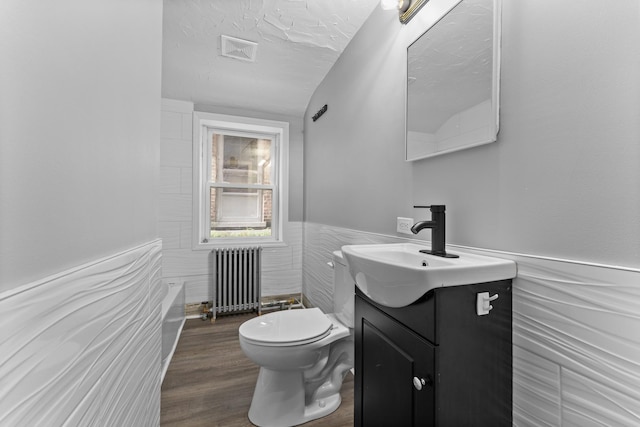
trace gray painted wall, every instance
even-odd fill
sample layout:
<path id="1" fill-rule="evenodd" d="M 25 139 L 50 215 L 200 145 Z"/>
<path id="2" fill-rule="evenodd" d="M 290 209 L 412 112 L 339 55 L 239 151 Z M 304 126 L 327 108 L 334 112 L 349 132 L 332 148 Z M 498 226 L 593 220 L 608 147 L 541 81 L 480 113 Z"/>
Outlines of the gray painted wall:
<path id="1" fill-rule="evenodd" d="M 305 116 L 305 221 L 371 232 L 395 235 L 395 217 L 408 216 L 421 220 L 429 213 L 411 207 L 415 204 L 441 203 L 447 205 L 448 241 L 454 244 L 633 267 L 640 265 L 640 59 L 640 4 L 636 2 L 531 1 L 503 2 L 502 66 L 500 132 L 497 143 L 415 162 L 403 162 L 406 47 L 432 24 L 438 9 L 450 6 L 453 0 L 432 0 L 406 27 L 399 24 L 396 14 L 376 8 L 312 97 Z M 329 111 L 315 123 L 310 119 L 325 102 Z M 430 233 L 424 230 L 418 237 L 429 241 Z"/>
<path id="2" fill-rule="evenodd" d="M 162 2 L 147 0 L 124 5 L 120 2 L 9 2 L 0 7 L 0 54 L 3 70 L 0 79 L 0 268 L 0 292 L 157 238 L 159 153 Z"/>

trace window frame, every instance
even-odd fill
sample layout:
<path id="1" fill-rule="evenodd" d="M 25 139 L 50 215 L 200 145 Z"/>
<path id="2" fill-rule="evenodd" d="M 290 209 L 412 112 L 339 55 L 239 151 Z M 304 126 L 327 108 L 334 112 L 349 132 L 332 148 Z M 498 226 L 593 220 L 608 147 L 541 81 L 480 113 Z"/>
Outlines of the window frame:
<path id="1" fill-rule="evenodd" d="M 287 222 L 288 190 L 288 164 L 289 122 L 284 122 L 246 117 L 193 111 L 193 205 L 192 236 L 193 250 L 208 250 L 221 247 L 260 246 L 279 246 L 284 244 L 283 225 Z M 269 135 L 275 145 L 272 149 L 273 157 L 276 161 L 272 184 L 245 184 L 241 185 L 220 183 L 215 184 L 215 188 L 236 187 L 272 190 L 272 208 L 271 237 L 258 237 L 210 238 L 210 231 L 211 145 L 209 137 L 211 131 L 226 132 L 233 135 L 260 136 Z"/>

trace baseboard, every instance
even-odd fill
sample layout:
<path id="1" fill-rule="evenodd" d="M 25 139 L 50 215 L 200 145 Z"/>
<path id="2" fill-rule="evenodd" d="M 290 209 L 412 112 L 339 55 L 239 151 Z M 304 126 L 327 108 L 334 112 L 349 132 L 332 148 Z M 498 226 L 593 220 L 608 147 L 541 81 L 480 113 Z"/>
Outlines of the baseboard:
<path id="1" fill-rule="evenodd" d="M 314 306 L 302 293 L 291 293 L 289 294 L 282 294 L 265 296 L 261 297 L 261 311 L 265 313 L 279 309 L 287 308 L 291 306 L 298 308 L 309 308 Z M 198 303 L 185 303 L 185 313 L 186 319 L 198 319 L 202 318 L 203 310 L 203 304 L 206 303 L 208 310 L 212 305 L 212 301 Z"/>

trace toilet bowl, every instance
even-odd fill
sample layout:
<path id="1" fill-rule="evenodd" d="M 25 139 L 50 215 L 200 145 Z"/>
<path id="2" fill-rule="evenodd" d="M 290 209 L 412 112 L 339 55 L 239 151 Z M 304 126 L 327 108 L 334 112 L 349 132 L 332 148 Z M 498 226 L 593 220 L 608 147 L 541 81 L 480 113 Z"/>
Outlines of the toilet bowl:
<path id="1" fill-rule="evenodd" d="M 333 253 L 334 275 L 334 307 L 338 312 L 327 315 L 317 308 L 282 311 L 266 314 L 243 323 L 239 330 L 240 345 L 247 357 L 261 367 L 248 416 L 251 422 L 262 427 L 294 426 L 325 416 L 336 410 L 341 403 L 340 390 L 344 376 L 353 366 L 354 343 L 353 338 L 354 282 L 350 277 L 340 251 Z"/>

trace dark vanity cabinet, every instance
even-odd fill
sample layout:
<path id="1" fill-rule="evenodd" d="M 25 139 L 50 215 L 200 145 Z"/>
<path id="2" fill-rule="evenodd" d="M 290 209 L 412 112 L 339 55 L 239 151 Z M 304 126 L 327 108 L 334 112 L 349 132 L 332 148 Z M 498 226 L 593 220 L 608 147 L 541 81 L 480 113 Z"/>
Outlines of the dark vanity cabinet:
<path id="1" fill-rule="evenodd" d="M 512 425 L 512 316 L 511 279 L 494 282 L 434 289 L 412 304 L 401 308 L 389 308 L 375 303 L 356 288 L 355 317 L 355 427 L 375 427 L 432 426 L 447 427 L 480 426 L 495 427 Z M 490 302 L 492 308 L 487 315 L 477 315 L 477 294 L 485 292 L 499 297 Z"/>

